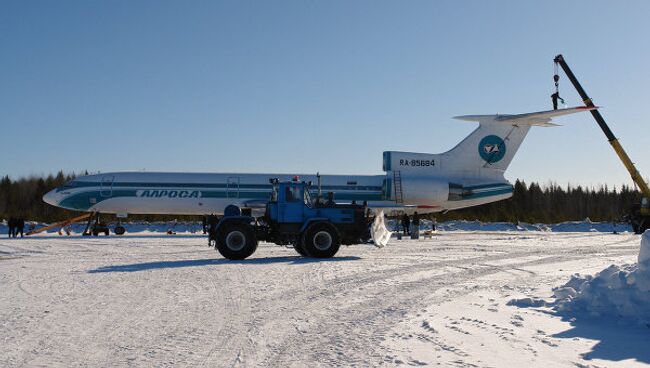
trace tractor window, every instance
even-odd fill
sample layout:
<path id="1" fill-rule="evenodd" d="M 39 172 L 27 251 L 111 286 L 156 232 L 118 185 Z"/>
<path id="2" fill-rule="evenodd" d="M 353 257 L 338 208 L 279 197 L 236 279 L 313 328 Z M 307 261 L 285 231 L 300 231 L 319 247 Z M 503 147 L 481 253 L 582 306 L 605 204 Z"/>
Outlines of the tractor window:
<path id="1" fill-rule="evenodd" d="M 289 185 L 285 187 L 285 198 L 286 202 L 293 202 L 300 201 L 302 198 L 301 188 L 299 186 L 295 185 Z"/>
<path id="2" fill-rule="evenodd" d="M 310 190 L 304 190 L 304 202 L 306 206 L 311 207 L 312 207 L 312 202 L 311 197 L 309 191 Z"/>
<path id="3" fill-rule="evenodd" d="M 277 202 L 278 198 L 278 190 L 277 185 L 272 185 L 271 196 L 270 201 L 273 202 Z"/>
<path id="4" fill-rule="evenodd" d="M 290 186 L 286 186 L 285 189 L 285 201 L 288 202 L 294 201 L 293 191 L 291 190 Z"/>
<path id="5" fill-rule="evenodd" d="M 299 185 L 291 185 L 291 190 L 292 194 L 291 199 L 292 197 L 292 201 L 300 201 L 302 197 L 301 188 Z"/>

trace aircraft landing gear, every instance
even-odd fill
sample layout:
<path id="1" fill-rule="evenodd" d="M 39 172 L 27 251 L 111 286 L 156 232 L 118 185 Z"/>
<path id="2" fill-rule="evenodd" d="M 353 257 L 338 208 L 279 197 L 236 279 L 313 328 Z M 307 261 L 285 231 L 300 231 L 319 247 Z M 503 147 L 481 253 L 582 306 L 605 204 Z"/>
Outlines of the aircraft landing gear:
<path id="1" fill-rule="evenodd" d="M 106 224 L 100 221 L 100 213 L 96 213 L 89 218 L 86 228 L 82 234 L 84 236 L 91 236 L 89 235 L 98 236 L 100 233 L 104 233 L 107 237 L 109 234 L 109 230 Z M 93 221 L 93 216 L 94 218 L 94 224 Z"/>

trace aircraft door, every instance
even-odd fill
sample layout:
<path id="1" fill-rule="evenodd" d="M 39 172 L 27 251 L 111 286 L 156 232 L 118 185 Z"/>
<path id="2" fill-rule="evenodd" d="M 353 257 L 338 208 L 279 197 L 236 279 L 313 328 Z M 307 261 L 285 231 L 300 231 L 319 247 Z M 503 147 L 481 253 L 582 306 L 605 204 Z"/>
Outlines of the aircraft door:
<path id="1" fill-rule="evenodd" d="M 105 176 L 101 178 L 100 196 L 105 198 L 107 197 L 111 197 L 112 195 L 114 176 Z"/>
<path id="2" fill-rule="evenodd" d="M 240 184 L 240 177 L 228 177 L 227 180 L 227 190 L 226 197 L 229 198 L 239 198 Z"/>

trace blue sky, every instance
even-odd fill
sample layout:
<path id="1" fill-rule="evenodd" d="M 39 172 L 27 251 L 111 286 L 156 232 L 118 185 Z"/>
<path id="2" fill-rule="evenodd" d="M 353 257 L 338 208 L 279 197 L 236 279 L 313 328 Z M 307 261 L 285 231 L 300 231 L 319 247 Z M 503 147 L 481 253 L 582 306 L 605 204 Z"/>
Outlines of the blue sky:
<path id="1" fill-rule="evenodd" d="M 394 150 L 437 153 L 451 148 L 474 128 L 473 124 L 451 120 L 454 115 L 527 112 L 550 109 L 554 55 L 562 52 L 643 174 L 650 175 L 650 145 L 647 114 L 650 19 L 650 2 L 560 1 L 301 1 L 102 1 L 0 1 L 0 174 L 15 177 L 53 172 L 134 170 L 278 172 L 381 174 L 381 151 Z M 506 178 L 591 185 L 632 183 L 591 116 L 580 114 L 558 120 L 563 128 L 534 128 L 506 174 Z M 561 93 L 570 105 L 578 105 L 580 100 L 566 78 L 561 79 Z"/>

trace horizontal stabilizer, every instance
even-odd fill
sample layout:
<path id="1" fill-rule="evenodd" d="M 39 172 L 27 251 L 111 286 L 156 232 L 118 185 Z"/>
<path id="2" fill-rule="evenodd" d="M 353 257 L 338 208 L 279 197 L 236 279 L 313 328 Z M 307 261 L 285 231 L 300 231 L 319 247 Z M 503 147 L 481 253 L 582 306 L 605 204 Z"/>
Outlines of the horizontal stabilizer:
<path id="1" fill-rule="evenodd" d="M 454 117 L 454 119 L 484 123 L 504 123 L 524 125 L 535 126 L 542 126 L 547 127 L 558 126 L 557 124 L 551 123 L 551 119 L 554 117 L 597 109 L 597 107 L 580 106 L 582 107 L 577 107 L 546 111 L 512 115 L 508 114 L 484 115 L 467 115 Z"/>

